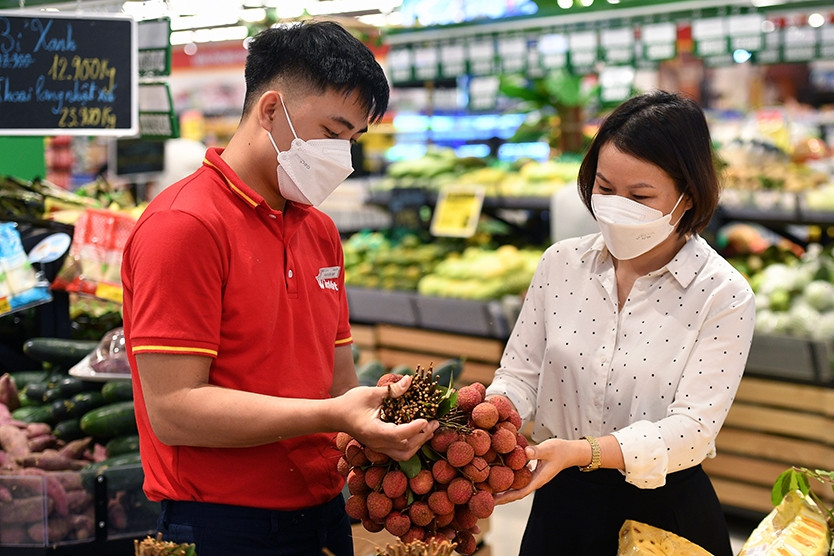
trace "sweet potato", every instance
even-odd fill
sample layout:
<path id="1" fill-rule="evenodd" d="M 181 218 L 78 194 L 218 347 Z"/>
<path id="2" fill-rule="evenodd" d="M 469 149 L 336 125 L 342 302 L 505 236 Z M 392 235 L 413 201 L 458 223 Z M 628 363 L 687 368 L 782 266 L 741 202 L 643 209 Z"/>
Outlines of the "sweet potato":
<path id="1" fill-rule="evenodd" d="M 11 524 L 23 524 L 38 521 L 42 522 L 45 516 L 51 512 L 53 505 L 53 501 L 49 498 L 45 498 L 42 496 L 29 496 L 21 498 L 16 498 L 12 502 L 1 505 L 0 510 L 3 515 L 3 522 Z"/>
<path id="2" fill-rule="evenodd" d="M 69 512 L 73 514 L 73 515 L 83 513 L 83 509 L 91 505 L 94 499 L 92 493 L 84 489 L 80 489 L 78 490 L 70 490 L 66 492 L 67 505 Z"/>
<path id="3" fill-rule="evenodd" d="M 77 540 L 82 540 L 92 538 L 95 533 L 95 523 L 92 514 L 82 514 L 76 515 L 69 516 L 75 530 L 74 538 Z"/>
<path id="4" fill-rule="evenodd" d="M 16 460 L 25 456 L 29 453 L 28 444 L 28 438 L 25 432 L 12 424 L 2 424 L 0 427 L 0 447 L 11 457 Z"/>
<path id="5" fill-rule="evenodd" d="M 62 485 L 67 492 L 83 488 L 82 474 L 74 472 L 59 472 L 53 474 Z"/>
<path id="6" fill-rule="evenodd" d="M 4 522 L 0 522 L 0 543 L 7 545 L 23 544 L 28 540 L 26 530 L 21 524 L 13 524 Z"/>
<path id="7" fill-rule="evenodd" d="M 42 434 L 37 436 L 29 437 L 27 445 L 30 453 L 35 452 L 40 452 L 48 448 L 55 448 L 57 445 L 57 438 L 50 433 Z"/>
<path id="8" fill-rule="evenodd" d="M 33 423 L 27 423 L 25 426 L 27 435 L 30 439 L 39 436 L 52 433 L 52 427 L 46 423 L 35 422 Z"/>
<path id="9" fill-rule="evenodd" d="M 12 497 L 11 492 L 6 486 L 0 485 L 0 503 L 7 503 L 12 501 Z"/>
<path id="10" fill-rule="evenodd" d="M 4 373 L 0 378 L 0 403 L 4 404 L 10 411 L 13 411 L 21 406 L 18 389 L 17 388 L 9 373 Z"/>
<path id="11" fill-rule="evenodd" d="M 0 424 L 6 424 L 12 420 L 11 411 L 4 403 L 0 403 Z"/>
<path id="12" fill-rule="evenodd" d="M 107 507 L 108 514 L 109 526 L 110 526 L 117 530 L 123 530 L 127 528 L 127 515 L 125 507 L 119 499 L 110 499 L 108 502 L 108 509 Z"/>
<path id="13" fill-rule="evenodd" d="M 44 537 L 44 525 L 42 521 L 33 523 L 27 528 L 27 532 L 30 538 L 34 541 L 41 542 L 45 540 L 47 543 L 52 544 L 58 541 L 64 540 L 74 528 L 73 521 L 68 517 L 62 516 L 60 517 L 51 517 L 48 521 L 46 533 L 47 531 L 48 536 Z"/>
<path id="14" fill-rule="evenodd" d="M 92 440 L 92 437 L 86 437 L 78 439 L 69 442 L 58 450 L 59 454 L 70 459 L 78 459 L 82 458 L 85 452 L 91 444 Z"/>
<path id="15" fill-rule="evenodd" d="M 87 465 L 88 462 L 80 460 L 74 460 L 59 454 L 57 450 L 51 449 L 47 449 L 40 452 L 30 453 L 23 457 L 17 459 L 17 462 L 24 467 L 34 467 L 49 471 L 77 470 Z"/>

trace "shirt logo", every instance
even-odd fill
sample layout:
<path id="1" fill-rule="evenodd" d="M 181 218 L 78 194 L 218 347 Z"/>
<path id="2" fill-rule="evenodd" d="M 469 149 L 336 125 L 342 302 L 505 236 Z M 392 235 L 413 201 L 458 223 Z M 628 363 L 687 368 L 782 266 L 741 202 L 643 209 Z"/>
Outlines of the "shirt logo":
<path id="1" fill-rule="evenodd" d="M 329 289 L 335 291 L 339 290 L 338 282 L 336 280 L 340 274 L 340 266 L 334 266 L 332 267 L 326 267 L 320 268 L 316 280 L 321 289 Z"/>

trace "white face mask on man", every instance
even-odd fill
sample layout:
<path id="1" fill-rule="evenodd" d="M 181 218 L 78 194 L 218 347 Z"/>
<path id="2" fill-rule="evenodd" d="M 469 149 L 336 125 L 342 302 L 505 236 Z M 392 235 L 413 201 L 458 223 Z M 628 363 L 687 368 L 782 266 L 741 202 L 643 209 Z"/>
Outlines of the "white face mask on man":
<path id="1" fill-rule="evenodd" d="M 682 193 L 670 213 L 665 215 L 660 211 L 619 195 L 611 195 L 593 194 L 591 199 L 593 211 L 607 247 L 613 256 L 621 261 L 635 258 L 647 252 L 661 243 L 673 232 L 676 225 L 671 225 L 671 216 L 683 198 Z"/>
<path id="2" fill-rule="evenodd" d="M 283 98 L 280 97 L 289 126 L 294 138 L 289 149 L 283 152 L 279 150 L 271 133 L 267 130 L 266 132 L 277 154 L 278 167 L 277 172 L 279 191 L 282 197 L 288 200 L 308 205 L 319 206 L 353 171 L 350 141 L 343 139 L 333 139 L 329 138 L 305 140 L 299 138 L 289 117 Z"/>

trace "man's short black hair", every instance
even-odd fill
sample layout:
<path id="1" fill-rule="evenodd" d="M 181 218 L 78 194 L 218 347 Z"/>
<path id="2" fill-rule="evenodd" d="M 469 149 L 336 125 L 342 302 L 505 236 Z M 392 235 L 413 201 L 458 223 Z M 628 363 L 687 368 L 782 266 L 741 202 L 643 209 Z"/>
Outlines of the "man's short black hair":
<path id="1" fill-rule="evenodd" d="M 249 41 L 245 72 L 246 91 L 243 109 L 244 115 L 250 110 L 260 96 L 272 86 L 277 79 L 288 84 L 296 83 L 301 87 L 310 87 L 322 93 L 329 89 L 347 93 L 358 91 L 361 99 L 369 112 L 369 120 L 374 123 L 381 118 L 387 109 L 389 97 L 389 86 L 383 71 L 370 49 L 337 23 L 329 21 L 307 21 L 263 30 Z"/>

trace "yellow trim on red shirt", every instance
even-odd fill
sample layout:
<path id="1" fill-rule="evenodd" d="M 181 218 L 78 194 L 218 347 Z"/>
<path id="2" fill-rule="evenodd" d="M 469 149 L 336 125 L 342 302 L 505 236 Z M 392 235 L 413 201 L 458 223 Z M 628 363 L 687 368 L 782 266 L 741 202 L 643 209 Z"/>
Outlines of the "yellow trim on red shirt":
<path id="1" fill-rule="evenodd" d="M 335 341 L 336 345 L 342 345 L 353 342 L 352 341 L 352 337 L 348 337 L 348 338 Z"/>
<path id="2" fill-rule="evenodd" d="M 231 189 L 235 192 L 253 207 L 257 207 L 259 203 L 255 201 L 241 190 L 225 175 L 221 169 L 211 162 L 206 158 L 202 161 L 207 165 L 217 170 L 223 177 Z"/>
<path id="3" fill-rule="evenodd" d="M 217 357 L 218 351 L 204 348 L 189 347 L 154 345 L 149 345 L 147 346 L 137 346 L 133 347 L 132 351 L 134 354 L 151 351 L 160 351 L 180 353 L 201 353 Z"/>

